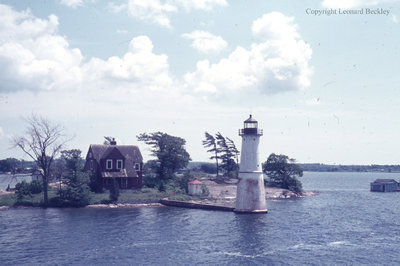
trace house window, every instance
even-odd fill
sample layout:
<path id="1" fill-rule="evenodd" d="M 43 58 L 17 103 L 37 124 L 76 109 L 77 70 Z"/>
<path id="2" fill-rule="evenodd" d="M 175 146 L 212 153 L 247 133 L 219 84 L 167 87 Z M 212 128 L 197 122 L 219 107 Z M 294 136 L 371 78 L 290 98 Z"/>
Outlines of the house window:
<path id="1" fill-rule="evenodd" d="M 93 160 L 90 160 L 90 169 L 93 170 Z"/>
<path id="2" fill-rule="evenodd" d="M 113 165 L 113 161 L 111 159 L 107 159 L 106 162 L 106 169 L 112 169 Z"/>
<path id="3" fill-rule="evenodd" d="M 89 152 L 89 158 L 92 158 L 93 157 L 92 152 Z"/>
<path id="4" fill-rule="evenodd" d="M 119 160 L 121 159 L 117 160 L 116 164 L 116 168 L 118 169 L 122 169 L 123 167 L 123 160 Z"/>
<path id="5" fill-rule="evenodd" d="M 135 163 L 135 169 L 136 171 L 140 171 L 140 163 Z"/>

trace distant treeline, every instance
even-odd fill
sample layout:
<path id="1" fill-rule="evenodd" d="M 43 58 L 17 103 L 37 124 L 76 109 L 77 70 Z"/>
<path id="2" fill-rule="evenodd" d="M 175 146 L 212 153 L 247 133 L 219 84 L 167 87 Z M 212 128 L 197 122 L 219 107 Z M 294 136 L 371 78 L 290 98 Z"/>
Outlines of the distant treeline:
<path id="1" fill-rule="evenodd" d="M 309 163 L 305 164 L 297 164 L 302 167 L 303 171 L 318 172 L 400 172 L 400 165 L 344 165 L 332 165 L 316 163 Z"/>
<path id="2" fill-rule="evenodd" d="M 400 172 L 400 165 L 334 165 L 315 163 L 308 163 L 304 164 L 298 163 L 298 164 L 304 171 L 315 172 Z M 215 164 L 206 162 L 189 162 L 188 167 L 191 170 L 201 170 L 208 173 L 216 173 Z"/>
<path id="3" fill-rule="evenodd" d="M 20 160 L 13 158 L 9 158 L 1 160 L 0 161 L 0 173 L 9 173 L 13 174 L 30 173 L 36 168 L 36 166 L 35 162 L 31 161 Z"/>

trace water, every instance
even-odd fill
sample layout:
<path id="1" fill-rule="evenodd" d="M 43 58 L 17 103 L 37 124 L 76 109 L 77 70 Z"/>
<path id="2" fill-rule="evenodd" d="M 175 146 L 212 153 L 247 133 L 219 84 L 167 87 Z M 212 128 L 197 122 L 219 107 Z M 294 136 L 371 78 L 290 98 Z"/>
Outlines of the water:
<path id="1" fill-rule="evenodd" d="M 5 190 L 9 184 L 10 186 L 10 188 L 14 188 L 17 183 L 22 181 L 24 180 L 28 182 L 29 182 L 32 180 L 32 176 L 28 174 L 7 175 L 1 174 L 0 174 L 0 190 Z"/>
<path id="2" fill-rule="evenodd" d="M 129 209 L 16 209 L 0 212 L 0 256 L 2 265 L 55 265 L 59 264 L 80 265 L 186 265 L 194 264 L 205 265 L 356 265 L 364 264 L 381 265 L 396 264 L 400 259 L 398 252 L 400 248 L 400 193 L 369 193 L 369 183 L 377 178 L 398 178 L 400 174 L 352 173 L 306 173 L 302 179 L 304 188 L 308 190 L 316 190 L 320 192 L 319 196 L 296 199 L 267 201 L 268 214 L 247 214 L 166 207 L 148 207 Z"/>

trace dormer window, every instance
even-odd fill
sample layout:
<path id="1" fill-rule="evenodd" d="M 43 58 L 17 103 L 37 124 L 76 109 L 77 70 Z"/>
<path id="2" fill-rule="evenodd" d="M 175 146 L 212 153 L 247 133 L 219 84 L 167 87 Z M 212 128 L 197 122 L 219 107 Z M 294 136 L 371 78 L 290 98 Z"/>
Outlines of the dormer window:
<path id="1" fill-rule="evenodd" d="M 89 156 L 87 157 L 92 158 L 93 158 L 93 156 L 92 152 L 89 152 Z"/>
<path id="2" fill-rule="evenodd" d="M 116 161 L 116 168 L 120 170 L 121 169 L 123 168 L 123 160 L 119 159 Z"/>
<path id="3" fill-rule="evenodd" d="M 108 170 L 113 168 L 113 163 L 112 159 L 107 159 L 106 162 L 106 169 L 108 169 Z"/>

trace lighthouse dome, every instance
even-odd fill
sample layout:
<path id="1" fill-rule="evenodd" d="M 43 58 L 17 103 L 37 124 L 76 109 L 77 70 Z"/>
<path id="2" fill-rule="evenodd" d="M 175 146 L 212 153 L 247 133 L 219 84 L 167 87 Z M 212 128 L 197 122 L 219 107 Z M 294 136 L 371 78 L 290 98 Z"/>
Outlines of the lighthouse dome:
<path id="1" fill-rule="evenodd" d="M 253 135 L 253 134 L 261 136 L 262 134 L 262 130 L 259 130 L 258 127 L 258 121 L 253 118 L 251 114 L 250 114 L 249 118 L 244 121 L 244 128 L 239 131 L 239 135 L 245 135 L 249 134 Z"/>

